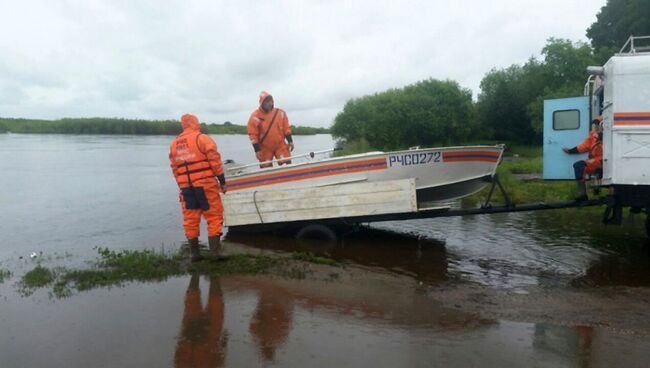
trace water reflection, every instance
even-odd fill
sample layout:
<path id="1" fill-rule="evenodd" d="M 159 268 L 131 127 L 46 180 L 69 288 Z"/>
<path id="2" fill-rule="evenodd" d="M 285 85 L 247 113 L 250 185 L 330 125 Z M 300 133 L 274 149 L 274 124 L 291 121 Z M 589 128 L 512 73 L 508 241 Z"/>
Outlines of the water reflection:
<path id="1" fill-rule="evenodd" d="M 534 333 L 533 347 L 545 350 L 563 358 L 568 362 L 574 361 L 578 367 L 590 367 L 594 365 L 592 350 L 595 332 L 594 328 L 590 326 L 575 326 L 570 328 L 545 324 L 535 324 Z"/>
<path id="2" fill-rule="evenodd" d="M 385 279 L 376 280 L 376 275 L 369 273 L 350 283 L 335 283 L 318 281 L 279 279 L 257 276 L 206 276 L 209 284 L 207 302 L 201 297 L 200 275 L 192 274 L 185 296 L 184 308 L 180 332 L 177 338 L 174 362 L 177 367 L 216 367 L 243 361 L 238 357 L 227 360 L 229 349 L 241 352 L 241 343 L 249 341 L 256 347 L 258 363 L 273 363 L 283 360 L 278 355 L 278 351 L 283 350 L 282 357 L 303 354 L 300 341 L 308 340 L 316 334 L 323 346 L 339 344 L 342 338 L 357 341 L 370 341 L 382 335 L 386 344 L 396 344 L 392 336 L 400 336 L 398 342 L 406 335 L 412 339 L 428 331 L 451 332 L 466 332 L 494 325 L 497 321 L 481 318 L 476 315 L 442 307 L 406 283 L 393 284 Z M 246 308 L 229 309 L 236 317 L 227 318 L 224 306 L 229 304 L 229 298 L 238 299 L 252 292 L 255 297 L 251 301 L 255 304 L 250 314 L 245 312 Z M 244 329 L 249 333 L 247 337 L 230 340 L 228 330 L 239 337 Z M 304 346 L 313 351 L 319 347 L 308 344 Z M 226 320 L 237 321 L 226 329 Z M 413 343 L 400 342 L 408 346 Z M 382 360 L 378 358 L 374 362 L 378 363 Z"/>
<path id="3" fill-rule="evenodd" d="M 311 279 L 297 280 L 259 276 L 205 276 L 195 275 L 154 283 L 129 283 L 120 288 L 93 291 L 53 302 L 30 298 L 11 297 L 2 301 L 0 320 L 4 332 L 0 336 L 0 352 L 3 367 L 59 366 L 82 367 L 104 365 L 125 367 L 148 366 L 229 366 L 238 367 L 261 366 L 431 366 L 432 362 L 449 367 L 485 366 L 623 366 L 627 367 L 646 366 L 648 358 L 648 335 L 622 332 L 605 318 L 587 326 L 567 326 L 488 319 L 455 306 L 447 307 L 421 290 L 409 277 L 389 275 L 379 272 L 355 270 L 335 282 Z M 639 322 L 644 325 L 643 315 L 637 314 Z M 446 296 L 454 297 L 452 288 Z M 646 324 L 639 331 L 649 330 Z M 612 313 L 623 312 L 616 307 Z"/>
<path id="4" fill-rule="evenodd" d="M 602 225 L 594 224 L 593 228 L 577 225 L 594 220 L 583 212 L 572 223 L 565 219 L 566 213 L 559 211 L 550 211 L 545 213 L 480 216 L 379 223 L 360 231 L 347 234 L 337 243 L 309 240 L 299 240 L 267 234 L 227 233 L 227 240 L 248 246 L 272 251 L 307 252 L 325 255 L 340 261 L 411 276 L 417 280 L 433 284 L 455 279 L 463 279 L 494 287 L 522 290 L 530 286 L 541 285 L 549 287 L 568 286 L 650 286 L 650 241 L 629 234 L 637 234 L 637 228 L 607 228 L 613 231 L 604 235 Z M 557 215 L 555 227 L 564 229 L 560 232 L 548 222 Z"/>
<path id="5" fill-rule="evenodd" d="M 176 367 L 220 367 L 224 365 L 225 353 L 227 341 L 223 334 L 224 316 L 224 302 L 219 278 L 215 276 L 209 276 L 209 290 L 207 304 L 204 309 L 202 305 L 201 290 L 199 286 L 200 276 L 195 273 L 191 277 L 185 296 L 184 309 L 180 337 L 179 335 L 174 361 Z"/>
<path id="6" fill-rule="evenodd" d="M 392 284 L 376 280 L 377 274 L 371 273 L 351 283 L 327 283 L 304 280 L 275 279 L 257 276 L 206 276 L 208 296 L 203 308 L 198 275 L 192 275 L 186 292 L 180 336 L 177 340 L 174 362 L 177 367 L 195 367 L 244 366 L 285 364 L 310 365 L 328 362 L 339 366 L 426 365 L 434 360 L 448 366 L 493 365 L 538 366 L 541 362 L 545 366 L 606 366 L 619 362 L 635 367 L 647 357 L 644 340 L 634 336 L 617 335 L 601 328 L 580 325 L 569 327 L 540 323 L 511 322 L 485 319 L 473 314 L 442 307 L 436 302 L 403 283 Z M 364 347 L 364 354 L 359 354 L 358 347 Z"/>
<path id="7" fill-rule="evenodd" d="M 611 286 L 650 286 L 650 244 L 647 243 L 644 247 L 633 246 L 623 250 L 607 252 L 591 262 L 584 273 L 571 280 L 571 285 L 578 287 Z"/>
<path id="8" fill-rule="evenodd" d="M 258 347 L 260 355 L 264 361 L 273 361 L 275 357 L 276 351 L 285 341 L 291 329 L 293 310 L 293 299 L 282 288 L 276 287 L 273 283 L 269 283 L 257 289 L 259 291 L 257 304 L 251 320 L 249 330 L 255 341 Z"/>
<path id="9" fill-rule="evenodd" d="M 226 238 L 228 242 L 238 243 L 257 248 L 277 251 L 296 252 L 309 252 L 319 255 L 324 255 L 340 262 L 348 262 L 359 265 L 411 276 L 418 280 L 424 281 L 433 284 L 448 280 L 448 270 L 449 256 L 446 250 L 444 242 L 430 239 L 422 239 L 379 229 L 365 228 L 347 235 L 338 243 L 315 240 L 299 240 L 267 234 L 228 233 Z"/>
<path id="10" fill-rule="evenodd" d="M 185 296 L 184 309 L 180 334 L 178 338 L 174 361 L 176 367 L 219 367 L 224 366 L 228 341 L 227 336 L 224 332 L 224 298 L 221 286 L 221 279 L 215 275 L 206 276 L 209 282 L 207 303 L 204 309 L 202 302 L 200 283 L 200 275 L 196 273 L 191 276 Z M 293 301 L 291 296 L 281 288 L 261 280 L 252 284 L 250 280 L 242 283 L 258 292 L 257 305 L 250 321 L 249 332 L 258 348 L 261 361 L 274 361 L 276 350 L 284 343 L 290 331 L 293 311 Z"/>

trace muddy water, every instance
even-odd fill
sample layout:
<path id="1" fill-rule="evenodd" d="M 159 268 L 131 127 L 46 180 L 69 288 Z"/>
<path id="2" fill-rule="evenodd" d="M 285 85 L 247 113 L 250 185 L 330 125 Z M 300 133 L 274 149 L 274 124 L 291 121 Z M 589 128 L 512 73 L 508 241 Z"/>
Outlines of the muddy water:
<path id="1" fill-rule="evenodd" d="M 579 326 L 560 327 L 548 324 L 488 319 L 440 305 L 403 280 L 399 282 L 372 274 L 355 278 L 355 282 L 320 282 L 250 277 L 214 277 L 188 276 L 154 284 L 130 284 L 120 288 L 90 291 L 64 300 L 49 300 L 45 294 L 20 299 L 3 288 L 0 346 L 3 367 L 94 366 L 104 367 L 171 366 L 430 366 L 433 362 L 448 366 L 645 366 L 648 356 L 648 338 L 614 332 L 605 327 Z"/>
<path id="2" fill-rule="evenodd" d="M 16 282 L 39 262 L 47 266 L 83 266 L 96 254 L 92 247 L 107 246 L 114 249 L 175 248 L 183 241 L 176 192 L 165 158 L 170 137 L 133 137 L 0 135 L 0 169 L 5 172 L 0 183 L 7 193 L 0 198 L 0 269 L 12 271 L 12 276 L 0 284 L 0 367 L 99 366 L 429 366 L 434 365 L 465 366 L 646 366 L 650 353 L 650 335 L 642 333 L 650 322 L 649 308 L 616 304 L 619 293 L 646 295 L 650 281 L 650 255 L 641 222 L 606 229 L 599 224 L 599 212 L 576 210 L 509 214 L 374 224 L 375 230 L 350 234 L 337 244 L 255 235 L 227 234 L 226 245 L 232 249 L 284 253 L 297 250 L 329 255 L 345 265 L 301 280 L 257 276 L 212 278 L 197 275 L 174 278 L 158 283 L 131 283 L 119 288 L 90 290 L 64 299 L 53 299 L 45 288 L 27 297 L 18 293 Z M 634 310 L 627 325 L 644 324 L 642 331 L 619 329 L 597 316 L 590 319 L 552 318 L 554 313 L 562 314 L 558 302 L 547 305 L 541 315 L 482 313 L 479 295 L 495 292 L 510 296 L 535 295 L 541 291 L 560 300 L 576 293 L 614 301 L 596 308 L 624 319 L 628 310 Z M 216 137 L 225 156 L 246 162 L 252 159 L 245 136 Z M 297 148 L 325 149 L 332 145 L 330 136 L 296 137 Z M 470 294 L 478 308 L 467 307 L 473 300 L 454 301 L 453 292 L 468 286 L 481 292 Z"/>
<path id="3" fill-rule="evenodd" d="M 228 234 L 227 239 L 256 247 L 286 251 L 300 251 L 326 255 L 341 261 L 373 267 L 411 276 L 420 281 L 431 283 L 438 283 L 450 280 L 472 281 L 487 286 L 518 291 L 530 286 L 564 286 L 584 287 L 621 285 L 626 286 L 650 286 L 650 243 L 646 240 L 640 217 L 637 224 L 628 224 L 622 227 L 603 227 L 599 222 L 600 213 L 596 211 L 565 210 L 559 211 L 486 215 L 370 224 L 368 229 L 346 235 L 339 244 L 316 241 L 303 241 L 256 234 Z M 566 225 L 569 219 L 576 225 Z"/>

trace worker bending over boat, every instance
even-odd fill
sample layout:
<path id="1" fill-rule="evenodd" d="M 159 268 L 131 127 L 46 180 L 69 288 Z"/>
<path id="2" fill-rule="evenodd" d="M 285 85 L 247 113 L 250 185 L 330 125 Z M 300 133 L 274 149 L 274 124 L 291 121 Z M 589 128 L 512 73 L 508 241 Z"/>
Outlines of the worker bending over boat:
<path id="1" fill-rule="evenodd" d="M 191 114 L 186 114 L 181 117 L 182 133 L 171 143 L 169 156 L 171 168 L 180 190 L 179 199 L 182 207 L 184 231 L 190 245 L 192 263 L 202 260 L 199 250 L 200 221 L 202 216 L 206 218 L 207 224 L 209 245 L 212 255 L 218 256 L 221 248 L 220 239 L 222 234 L 223 218 L 223 209 L 220 192 L 226 193 L 226 183 L 221 158 L 214 140 L 207 135 L 201 132 L 198 118 Z"/>
<path id="2" fill-rule="evenodd" d="M 267 91 L 261 91 L 259 98 L 259 107 L 250 114 L 247 130 L 257 158 L 261 162 L 260 167 L 263 168 L 272 166 L 271 162 L 261 163 L 266 161 L 270 161 L 276 158 L 279 165 L 292 163 L 290 159 L 294 146 L 291 134 L 291 130 L 287 116 L 284 110 L 274 107 L 274 101 L 272 96 Z"/>
<path id="3" fill-rule="evenodd" d="M 602 161 L 603 157 L 602 142 L 603 127 L 602 126 L 602 117 L 592 120 L 592 127 L 587 138 L 577 146 L 570 149 L 565 147 L 563 151 L 570 154 L 582 153 L 589 152 L 588 159 L 575 162 L 573 165 L 578 188 L 578 194 L 575 201 L 583 201 L 588 199 L 585 181 L 585 177 L 593 174 L 602 175 Z"/>

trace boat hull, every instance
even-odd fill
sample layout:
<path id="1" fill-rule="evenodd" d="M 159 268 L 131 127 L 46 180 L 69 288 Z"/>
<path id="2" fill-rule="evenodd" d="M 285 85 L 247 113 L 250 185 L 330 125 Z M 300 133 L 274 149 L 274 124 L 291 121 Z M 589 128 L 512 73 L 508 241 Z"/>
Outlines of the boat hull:
<path id="1" fill-rule="evenodd" d="M 488 184 L 490 179 L 495 173 L 503 152 L 503 146 L 466 146 L 458 147 L 433 148 L 391 152 L 375 152 L 358 155 L 345 156 L 293 164 L 265 169 L 257 169 L 250 172 L 240 172 L 230 169 L 227 176 L 229 191 L 254 191 L 314 187 L 361 182 L 375 182 L 379 181 L 414 178 L 415 182 L 418 202 L 448 201 L 472 194 L 480 190 Z"/>

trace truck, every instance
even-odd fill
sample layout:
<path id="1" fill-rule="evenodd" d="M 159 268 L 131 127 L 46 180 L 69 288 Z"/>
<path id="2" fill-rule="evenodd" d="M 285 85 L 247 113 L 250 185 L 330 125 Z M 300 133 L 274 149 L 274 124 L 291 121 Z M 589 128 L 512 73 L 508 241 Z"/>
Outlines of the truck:
<path id="1" fill-rule="evenodd" d="M 628 208 L 631 213 L 645 213 L 646 232 L 650 237 L 650 36 L 630 37 L 624 46 L 602 66 L 589 66 L 583 96 L 544 101 L 543 154 L 543 180 L 563 180 L 574 179 L 573 162 L 586 158 L 564 153 L 561 147 L 574 147 L 588 136 L 591 120 L 602 117 L 603 134 L 602 139 L 603 154 L 602 173 L 595 179 L 594 189 L 605 191 L 605 208 L 602 219 L 605 224 L 621 224 L 623 210 Z"/>

